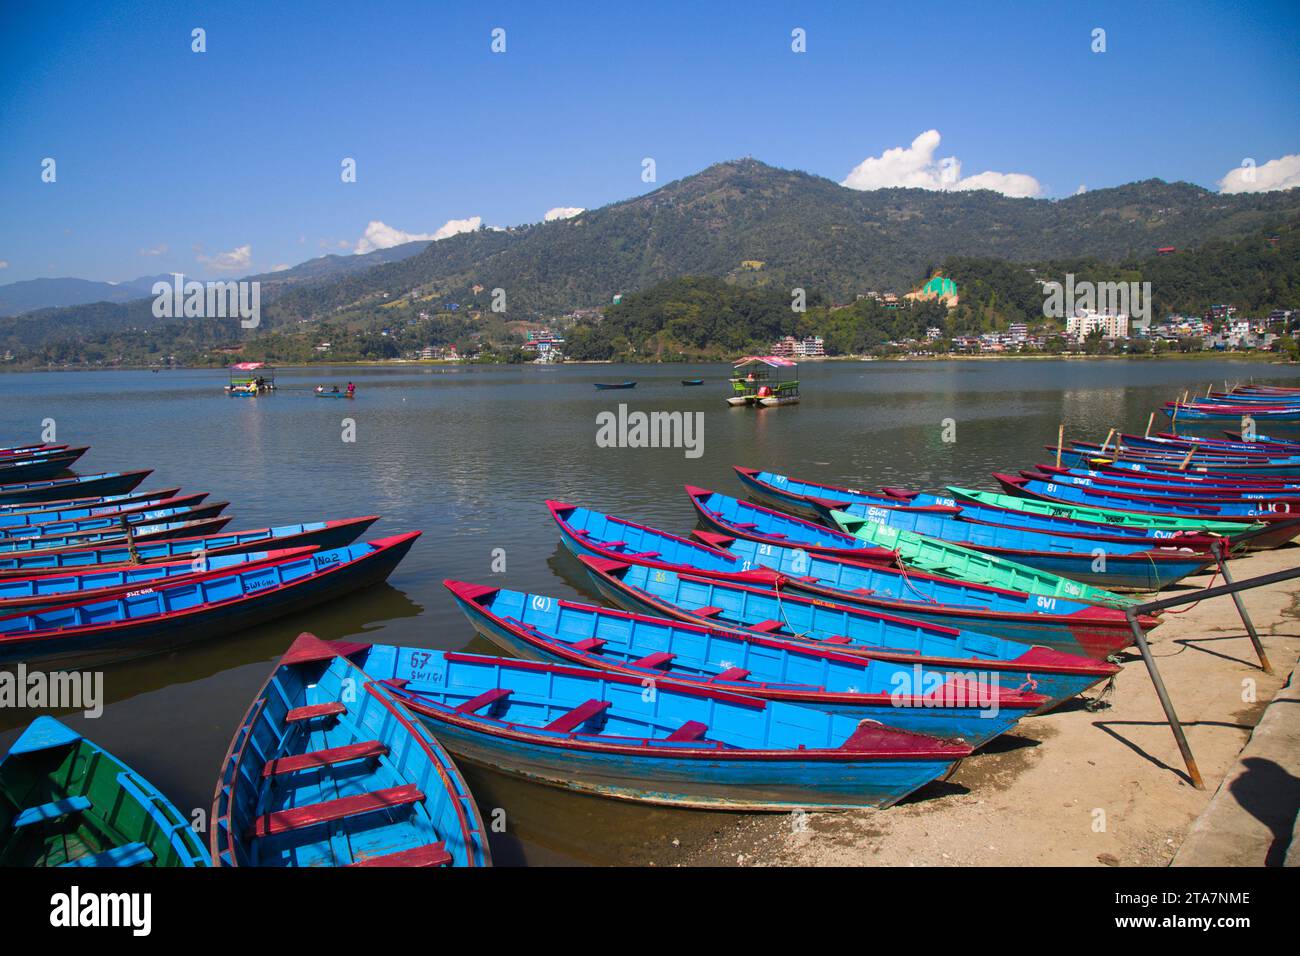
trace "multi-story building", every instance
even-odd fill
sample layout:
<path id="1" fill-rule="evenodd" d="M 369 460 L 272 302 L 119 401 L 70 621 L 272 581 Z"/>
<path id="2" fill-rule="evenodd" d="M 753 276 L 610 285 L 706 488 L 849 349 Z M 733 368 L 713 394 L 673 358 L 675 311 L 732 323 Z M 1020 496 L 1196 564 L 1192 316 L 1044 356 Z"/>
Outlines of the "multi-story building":
<path id="1" fill-rule="evenodd" d="M 1084 341 L 1095 331 L 1100 330 L 1104 338 L 1129 338 L 1129 316 L 1124 313 L 1100 313 L 1094 310 L 1085 310 L 1078 314 L 1067 317 L 1066 337 L 1080 343 Z"/>

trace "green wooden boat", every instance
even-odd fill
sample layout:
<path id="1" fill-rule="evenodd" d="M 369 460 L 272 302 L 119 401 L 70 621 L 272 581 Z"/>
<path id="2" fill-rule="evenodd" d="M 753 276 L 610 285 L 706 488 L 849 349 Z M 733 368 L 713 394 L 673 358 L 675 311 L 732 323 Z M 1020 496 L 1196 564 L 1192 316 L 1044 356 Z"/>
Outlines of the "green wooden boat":
<path id="1" fill-rule="evenodd" d="M 1052 502 L 1007 494 L 947 486 L 947 490 L 956 498 L 995 508 L 1008 509 L 1031 514 L 1128 527 L 1146 528 L 1155 531 L 1213 532 L 1231 538 L 1262 528 L 1262 524 L 1253 524 L 1130 512 Z"/>
<path id="2" fill-rule="evenodd" d="M 108 752 L 51 717 L 39 717 L 23 733 L 0 763 L 0 866 L 128 867 L 133 866 L 196 867 L 210 865 L 207 853 L 186 818 L 149 783 Z"/>
<path id="3" fill-rule="evenodd" d="M 1114 592 L 933 538 L 870 521 L 839 511 L 831 511 L 832 517 L 841 528 L 854 527 L 853 534 L 860 539 L 899 552 L 900 558 L 907 566 L 924 572 L 1038 595 L 1043 602 L 1058 596 L 1101 606 L 1125 608 L 1138 602 Z"/>

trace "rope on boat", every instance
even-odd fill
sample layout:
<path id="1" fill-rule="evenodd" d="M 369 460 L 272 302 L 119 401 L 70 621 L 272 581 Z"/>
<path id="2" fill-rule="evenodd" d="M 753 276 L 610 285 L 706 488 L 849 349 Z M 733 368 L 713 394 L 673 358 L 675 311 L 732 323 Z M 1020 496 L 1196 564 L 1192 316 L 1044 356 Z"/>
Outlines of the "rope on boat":
<path id="1" fill-rule="evenodd" d="M 1197 607 L 1203 599 L 1198 599 L 1197 601 L 1180 610 L 1166 609 L 1165 613 L 1172 615 L 1179 615 L 1187 613 Z M 1205 588 L 1210 588 L 1214 586 L 1218 576 L 1218 567 L 1216 566 L 1209 583 Z"/>
<path id="2" fill-rule="evenodd" d="M 777 579 L 774 588 L 779 612 L 787 630 L 797 638 L 805 638 L 809 632 L 799 632 L 791 623 L 785 611 L 782 599 L 781 590 L 783 582 L 787 579 L 782 575 L 777 575 Z"/>
<path id="3" fill-rule="evenodd" d="M 1112 674 L 1096 697 L 1084 697 L 1085 709 L 1092 713 L 1113 707 L 1113 702 L 1106 699 L 1113 694 L 1116 684 L 1116 674 Z"/>
<path id="4" fill-rule="evenodd" d="M 941 603 L 931 595 L 927 595 L 917 589 L 912 583 L 908 574 L 906 563 L 902 558 L 900 553 L 897 563 L 904 581 L 908 588 L 916 594 L 923 600 L 936 605 Z"/>

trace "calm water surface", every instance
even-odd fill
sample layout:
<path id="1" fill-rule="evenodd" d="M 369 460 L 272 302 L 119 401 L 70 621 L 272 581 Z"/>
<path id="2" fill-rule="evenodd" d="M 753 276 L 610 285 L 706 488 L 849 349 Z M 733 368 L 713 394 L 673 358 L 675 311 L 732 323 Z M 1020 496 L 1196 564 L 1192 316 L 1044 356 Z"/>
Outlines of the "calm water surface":
<path id="1" fill-rule="evenodd" d="M 419 528 L 425 534 L 386 585 L 211 644 L 110 668 L 105 674 L 106 710 L 98 721 L 69 716 L 67 721 L 126 760 L 184 808 L 208 807 L 217 770 L 235 726 L 274 660 L 303 629 L 329 639 L 355 636 L 402 645 L 487 651 L 440 584 L 447 576 L 594 601 L 576 561 L 563 551 L 543 500 L 558 497 L 683 534 L 694 525 L 693 510 L 680 489 L 685 482 L 739 494 L 730 466 L 746 463 L 833 484 L 935 488 L 951 482 L 990 488 L 989 471 L 1013 471 L 1048 458 L 1043 448 L 1063 420 L 1068 436 L 1101 439 L 1111 425 L 1141 431 L 1152 408 L 1177 395 L 1228 379 L 1297 383 L 1300 370 L 1253 362 L 1010 361 L 804 364 L 802 405 L 758 411 L 725 406 L 726 366 L 410 367 L 283 371 L 278 394 L 255 400 L 226 398 L 224 373 L 207 371 L 17 374 L 4 377 L 8 398 L 0 412 L 0 445 L 37 439 L 43 419 L 55 419 L 59 441 L 93 445 L 79 469 L 85 472 L 153 467 L 147 487 L 179 486 L 231 502 L 232 529 L 370 514 L 383 515 L 375 535 Z M 690 848 L 735 821 L 726 814 L 644 808 L 537 787 L 469 767 L 467 775 L 485 817 L 503 807 L 509 827 L 492 842 L 498 864 L 673 862 L 673 839 Z M 704 412 L 704 456 L 688 460 L 680 449 L 601 449 L 595 445 L 596 415 L 624 403 L 631 409 Z M 309 389 L 321 380 L 359 385 L 354 402 L 316 400 Z M 0 751 L 35 714 L 0 710 Z M 638 380 L 635 391 L 596 392 L 592 382 Z M 492 551 L 506 549 L 507 574 L 492 574 Z M 356 443 L 342 441 L 344 418 L 355 419 Z M 955 421 L 956 442 L 942 441 L 945 418 Z M 704 377 L 704 387 L 683 388 L 679 379 Z"/>

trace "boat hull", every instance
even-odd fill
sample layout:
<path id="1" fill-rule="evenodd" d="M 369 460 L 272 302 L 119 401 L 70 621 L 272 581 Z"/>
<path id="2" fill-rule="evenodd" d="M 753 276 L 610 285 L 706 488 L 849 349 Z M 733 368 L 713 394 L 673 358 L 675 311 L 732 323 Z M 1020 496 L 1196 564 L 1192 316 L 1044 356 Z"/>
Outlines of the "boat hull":
<path id="1" fill-rule="evenodd" d="M 307 609 L 385 580 L 410 549 L 415 538 L 408 538 L 401 543 L 379 549 L 348 564 L 253 597 L 205 605 L 183 613 L 165 613 L 119 625 L 88 626 L 41 633 L 5 632 L 6 619 L 0 619 L 0 665 L 35 660 L 64 667 L 85 668 L 130 660 L 225 636 L 241 629 L 252 627 Z"/>

